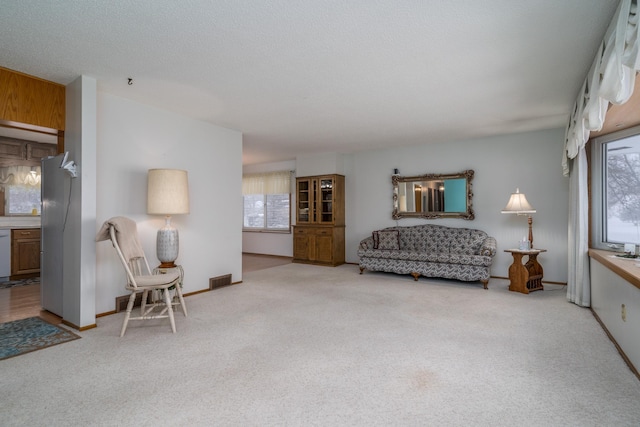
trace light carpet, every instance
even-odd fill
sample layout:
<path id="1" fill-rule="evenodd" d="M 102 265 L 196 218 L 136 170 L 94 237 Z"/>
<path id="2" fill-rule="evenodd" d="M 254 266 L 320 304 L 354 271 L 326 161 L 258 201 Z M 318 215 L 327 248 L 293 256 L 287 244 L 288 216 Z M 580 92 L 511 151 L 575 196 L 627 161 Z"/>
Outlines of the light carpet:
<path id="1" fill-rule="evenodd" d="M 640 382 L 628 368 L 589 310 L 567 303 L 562 286 L 526 295 L 507 291 L 508 281 L 492 278 L 486 291 L 481 285 L 421 278 L 417 283 L 410 276 L 366 272 L 359 276 L 357 266 L 345 265 L 334 268 L 291 264 L 245 274 L 243 283 L 187 298 L 189 317 L 176 314 L 177 334 L 172 334 L 167 320 L 131 323 L 124 338 L 118 337 L 124 312 L 98 319 L 98 328 L 80 333 L 82 340 L 0 362 L 4 394 L 1 403 L 3 425 L 119 426 L 123 425 L 268 426 L 637 426 L 640 419 Z"/>

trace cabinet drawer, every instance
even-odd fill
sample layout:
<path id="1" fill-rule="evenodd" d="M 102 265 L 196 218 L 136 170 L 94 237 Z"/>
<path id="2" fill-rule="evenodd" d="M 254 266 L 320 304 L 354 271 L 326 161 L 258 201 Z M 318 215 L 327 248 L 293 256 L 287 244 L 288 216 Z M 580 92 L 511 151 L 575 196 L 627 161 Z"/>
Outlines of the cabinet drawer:
<path id="1" fill-rule="evenodd" d="M 12 238 L 13 240 L 20 239 L 39 239 L 41 235 L 41 229 L 37 229 L 33 228 L 35 229 L 13 229 L 12 232 Z"/>
<path id="2" fill-rule="evenodd" d="M 333 233 L 332 228 L 326 227 L 295 227 L 295 234 L 298 235 L 302 234 L 303 235 L 332 235 Z"/>

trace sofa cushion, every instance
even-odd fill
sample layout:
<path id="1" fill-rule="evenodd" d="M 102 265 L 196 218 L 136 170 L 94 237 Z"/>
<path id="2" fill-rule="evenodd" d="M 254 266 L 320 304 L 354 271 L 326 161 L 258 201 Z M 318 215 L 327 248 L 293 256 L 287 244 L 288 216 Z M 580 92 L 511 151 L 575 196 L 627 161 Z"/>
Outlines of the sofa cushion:
<path id="1" fill-rule="evenodd" d="M 484 240 L 488 236 L 483 232 L 478 230 L 466 229 L 456 229 L 449 235 L 451 244 L 450 249 L 450 253 L 469 255 L 479 254 Z"/>
<path id="2" fill-rule="evenodd" d="M 442 226 L 430 225 L 428 226 L 420 226 L 406 227 L 405 233 L 409 235 L 408 244 L 404 247 L 402 249 L 421 252 L 449 252 L 449 247 L 450 243 L 447 235 L 448 228 Z"/>
<path id="3" fill-rule="evenodd" d="M 383 251 L 370 249 L 368 250 L 360 250 L 358 253 L 361 258 L 396 260 L 437 263 L 444 264 L 455 264 L 481 266 L 491 266 L 492 261 L 492 257 L 486 256 L 446 253 L 426 252 L 404 251 Z"/>
<path id="4" fill-rule="evenodd" d="M 408 227 L 398 227 L 399 235 L 400 246 L 401 250 L 411 250 L 411 251 L 415 250 L 415 243 L 412 234 L 412 230 Z"/>
<path id="5" fill-rule="evenodd" d="M 374 243 L 374 249 L 383 250 L 399 250 L 400 246 L 399 239 L 399 234 L 398 230 L 380 230 L 372 232 L 372 235 Z"/>

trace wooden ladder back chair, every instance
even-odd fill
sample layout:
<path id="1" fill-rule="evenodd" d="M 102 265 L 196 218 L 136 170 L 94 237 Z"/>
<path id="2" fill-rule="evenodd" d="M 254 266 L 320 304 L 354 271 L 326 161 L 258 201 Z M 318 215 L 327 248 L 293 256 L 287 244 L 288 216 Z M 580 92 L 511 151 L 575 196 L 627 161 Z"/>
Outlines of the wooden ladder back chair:
<path id="1" fill-rule="evenodd" d="M 116 227 L 110 223 L 109 228 L 110 239 L 126 272 L 127 278 L 126 289 L 131 292 L 128 303 L 127 308 L 120 335 L 122 337 L 125 333 L 129 320 L 144 320 L 164 318 L 170 318 L 172 333 L 176 332 L 173 308 L 169 288 L 174 287 L 179 291 L 181 275 L 177 272 L 171 272 L 164 274 L 152 274 L 147 260 L 143 253 L 139 256 L 126 258 L 118 241 Z M 131 316 L 137 293 L 143 291 L 139 316 Z M 132 236 L 127 236 L 128 239 L 135 239 L 139 246 L 137 234 Z M 149 295 L 151 295 L 153 303 L 147 303 Z M 163 299 L 158 300 L 159 296 Z"/>

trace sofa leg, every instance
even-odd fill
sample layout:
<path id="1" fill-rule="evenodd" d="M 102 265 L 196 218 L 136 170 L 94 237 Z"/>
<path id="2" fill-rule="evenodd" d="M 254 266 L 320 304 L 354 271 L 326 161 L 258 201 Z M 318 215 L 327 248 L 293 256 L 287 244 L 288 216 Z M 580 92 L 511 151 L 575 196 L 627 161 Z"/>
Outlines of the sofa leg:
<path id="1" fill-rule="evenodd" d="M 483 280 L 481 281 L 483 285 L 485 290 L 488 289 L 488 280 Z"/>
<path id="2" fill-rule="evenodd" d="M 418 279 L 420 275 L 420 274 L 416 272 L 412 272 L 411 274 L 414 278 L 414 281 L 418 281 Z"/>
<path id="3" fill-rule="evenodd" d="M 361 273 L 362 275 L 365 268 L 363 267 L 359 267 L 360 271 L 360 275 Z"/>

